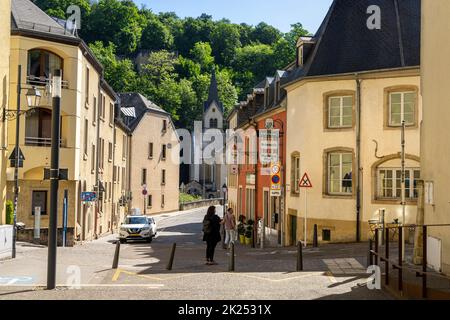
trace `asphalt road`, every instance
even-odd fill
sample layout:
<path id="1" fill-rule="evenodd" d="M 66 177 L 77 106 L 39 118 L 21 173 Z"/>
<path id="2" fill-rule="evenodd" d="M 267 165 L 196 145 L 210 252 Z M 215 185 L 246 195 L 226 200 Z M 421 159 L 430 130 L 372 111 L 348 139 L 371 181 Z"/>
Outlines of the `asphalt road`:
<path id="1" fill-rule="evenodd" d="M 58 272 L 57 277 L 58 289 L 54 291 L 42 290 L 46 282 L 46 248 L 20 244 L 17 260 L 0 262 L 0 299 L 77 299 L 96 300 L 122 299 L 217 300 L 231 299 L 242 300 L 264 300 L 268 299 L 299 300 L 326 299 L 391 299 L 388 295 L 378 290 L 369 290 L 366 285 L 367 277 L 365 266 L 366 244 L 328 246 L 317 249 L 306 249 L 304 255 L 305 272 L 295 272 L 296 264 L 296 248 L 283 248 L 253 249 L 240 245 L 236 245 L 236 272 L 228 272 L 229 252 L 218 246 L 216 254 L 217 266 L 205 266 L 205 246 L 202 240 L 201 223 L 207 209 L 199 209 L 191 211 L 157 216 L 158 236 L 151 244 L 139 242 L 121 245 L 119 269 L 111 270 L 116 236 L 111 236 L 74 248 L 58 248 Z M 176 252 L 172 271 L 166 270 L 173 242 L 177 244 Z M 222 215 L 220 206 L 217 214 Z"/>

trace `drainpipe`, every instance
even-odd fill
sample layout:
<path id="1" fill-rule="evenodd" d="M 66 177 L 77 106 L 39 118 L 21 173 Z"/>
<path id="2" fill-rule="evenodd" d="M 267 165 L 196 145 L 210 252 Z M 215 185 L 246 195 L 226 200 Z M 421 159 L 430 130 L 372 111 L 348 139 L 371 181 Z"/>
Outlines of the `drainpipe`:
<path id="1" fill-rule="evenodd" d="M 252 248 L 256 248 L 257 226 L 257 220 L 258 214 L 257 210 L 258 200 L 258 175 L 259 151 L 259 136 L 258 123 L 253 119 L 250 120 L 250 125 L 255 128 L 256 134 L 256 161 L 254 166 L 255 170 L 255 192 L 254 207 L 255 213 L 253 229 L 253 233 Z M 249 143 L 249 148 L 250 146 L 250 141 Z"/>
<path id="2" fill-rule="evenodd" d="M 356 186 L 356 242 L 361 242 L 361 229 L 360 231 L 362 201 L 361 188 L 362 175 L 361 164 L 361 85 L 362 81 L 359 77 L 359 74 L 355 74 L 357 88 L 356 99 L 356 154 L 357 169 Z"/>
<path id="3" fill-rule="evenodd" d="M 98 239 L 98 232 L 97 234 L 98 225 L 100 193 L 99 171 L 100 157 L 100 146 L 101 148 L 100 139 L 100 109 L 102 105 L 101 89 L 100 82 L 100 77 L 99 79 L 98 86 L 97 103 L 97 107 L 96 105 L 97 111 L 95 116 L 96 118 L 96 124 L 97 128 L 96 137 L 97 144 L 96 153 L 96 161 L 95 180 L 97 191 L 97 198 L 95 210 L 94 221 L 94 239 Z"/>

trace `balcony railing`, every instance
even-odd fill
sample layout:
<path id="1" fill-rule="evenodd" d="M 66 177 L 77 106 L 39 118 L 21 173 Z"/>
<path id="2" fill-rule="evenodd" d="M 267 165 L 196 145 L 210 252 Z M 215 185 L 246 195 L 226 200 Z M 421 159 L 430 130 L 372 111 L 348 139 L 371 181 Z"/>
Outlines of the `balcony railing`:
<path id="1" fill-rule="evenodd" d="M 43 77 L 37 77 L 32 75 L 28 75 L 27 78 L 27 83 L 34 86 L 47 87 L 50 89 L 51 88 L 50 83 L 51 85 L 51 79 Z M 68 89 L 69 87 L 69 82 L 64 80 L 62 82 L 62 88 L 64 89 Z"/>
<path id="2" fill-rule="evenodd" d="M 31 137 L 25 137 L 25 145 L 29 146 L 42 147 L 51 147 L 51 138 Z M 65 147 L 65 141 L 66 140 L 62 139 L 60 141 L 60 147 Z"/>

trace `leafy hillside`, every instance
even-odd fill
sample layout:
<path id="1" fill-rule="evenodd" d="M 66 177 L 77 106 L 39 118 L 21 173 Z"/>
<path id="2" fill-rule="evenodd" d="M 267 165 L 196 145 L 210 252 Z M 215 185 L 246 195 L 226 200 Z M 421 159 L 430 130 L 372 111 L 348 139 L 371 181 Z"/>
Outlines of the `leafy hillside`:
<path id="1" fill-rule="evenodd" d="M 239 99 L 245 96 L 252 87 L 266 76 L 285 66 L 295 59 L 295 43 L 299 36 L 309 34 L 300 23 L 293 25 L 291 31 L 285 34 L 263 22 L 254 27 L 246 24 L 234 24 L 227 20 L 214 21 L 211 16 L 204 14 L 197 18 L 180 18 L 174 13 L 156 14 L 146 7 L 138 8 L 132 0 L 100 0 L 92 3 L 88 0 L 32 0 L 42 9 L 52 16 L 66 18 L 65 9 L 72 4 L 77 4 L 82 9 L 82 18 L 80 35 L 90 46 L 105 68 L 105 78 L 117 92 L 139 91 L 172 114 L 177 125 L 181 127 L 192 127 L 192 121 L 201 117 L 202 103 L 206 98 L 212 68 L 216 68 L 221 98 L 228 111 Z"/>

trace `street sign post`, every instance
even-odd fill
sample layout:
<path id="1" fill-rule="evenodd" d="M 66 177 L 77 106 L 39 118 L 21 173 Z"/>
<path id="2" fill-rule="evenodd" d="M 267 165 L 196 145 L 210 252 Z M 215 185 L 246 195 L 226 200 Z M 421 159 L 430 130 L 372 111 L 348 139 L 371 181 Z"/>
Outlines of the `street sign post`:
<path id="1" fill-rule="evenodd" d="M 312 183 L 307 173 L 305 173 L 299 183 L 299 187 L 305 189 L 305 205 L 304 224 L 304 246 L 307 247 L 307 197 L 308 189 L 314 188 L 313 187 Z"/>
<path id="2" fill-rule="evenodd" d="M 271 187 L 270 191 L 271 197 L 279 197 L 282 195 L 281 180 L 281 165 L 278 163 L 271 165 Z"/>
<path id="3" fill-rule="evenodd" d="M 34 226 L 34 239 L 40 239 L 40 231 L 41 213 L 41 207 L 35 207 L 34 212 L 35 223 Z"/>
<path id="4" fill-rule="evenodd" d="M 81 201 L 84 202 L 95 202 L 97 199 L 97 193 L 95 192 L 82 192 L 81 195 Z"/>
<path id="5" fill-rule="evenodd" d="M 144 215 L 146 215 L 146 211 L 147 207 L 146 198 L 148 194 L 147 187 L 147 185 L 143 185 L 142 187 L 143 187 L 142 193 L 144 200 L 144 207 L 143 212 L 144 210 Z"/>

